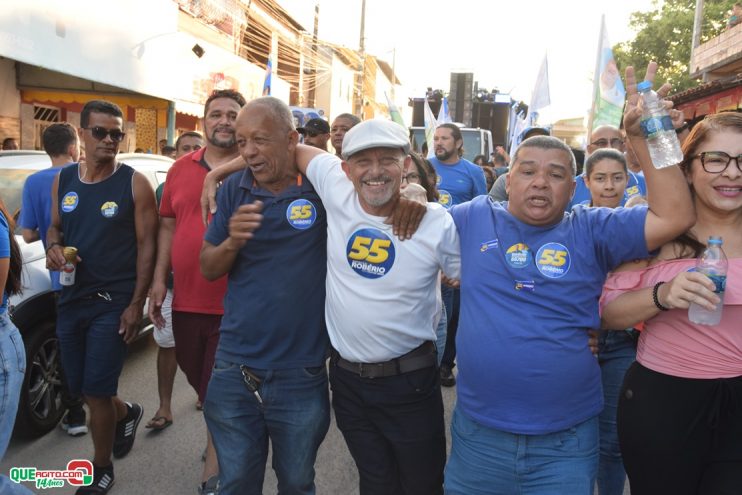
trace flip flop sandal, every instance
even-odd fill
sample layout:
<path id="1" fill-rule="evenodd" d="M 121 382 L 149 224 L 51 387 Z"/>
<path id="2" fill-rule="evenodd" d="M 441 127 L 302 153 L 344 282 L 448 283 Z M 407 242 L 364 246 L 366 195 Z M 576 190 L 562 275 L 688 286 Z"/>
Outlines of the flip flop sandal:
<path id="1" fill-rule="evenodd" d="M 145 428 L 150 429 L 154 431 L 161 431 L 167 428 L 173 424 L 173 421 L 163 416 L 156 416 L 151 419 L 145 427 Z"/>

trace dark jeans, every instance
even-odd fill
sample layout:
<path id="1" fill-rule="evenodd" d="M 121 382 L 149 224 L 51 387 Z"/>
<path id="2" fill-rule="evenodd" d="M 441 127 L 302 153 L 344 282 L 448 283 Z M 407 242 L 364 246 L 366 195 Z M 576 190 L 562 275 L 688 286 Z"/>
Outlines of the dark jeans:
<path id="1" fill-rule="evenodd" d="M 343 435 L 359 471 L 361 495 L 435 495 L 443 493 L 443 472 L 446 454 L 443 408 L 438 368 L 434 366 L 394 376 L 379 378 L 363 378 L 334 364 L 330 362 L 330 381 L 332 392 L 332 402 L 337 424 Z"/>
<path id="2" fill-rule="evenodd" d="M 618 407 L 618 433 L 625 466 L 630 482 L 632 495 L 739 495 L 742 485 L 742 377 L 719 379 L 693 379 L 676 377 L 653 371 L 635 361 L 626 374 Z"/>
<path id="3" fill-rule="evenodd" d="M 448 320 L 445 350 L 441 360 L 441 367 L 447 367 L 452 370 L 455 366 L 456 346 L 456 336 L 459 318 L 460 296 L 460 289 L 455 289 L 443 284 L 441 286 L 443 303 L 444 303 Z"/>
<path id="4" fill-rule="evenodd" d="M 616 424 L 617 407 L 621 388 L 626 372 L 636 357 L 636 341 L 633 335 L 625 330 L 605 330 L 600 332 L 598 339 L 598 357 L 601 373 L 605 407 L 599 416 L 600 434 L 600 456 L 597 482 L 600 495 L 623 495 L 626 476 L 620 449 Z"/>

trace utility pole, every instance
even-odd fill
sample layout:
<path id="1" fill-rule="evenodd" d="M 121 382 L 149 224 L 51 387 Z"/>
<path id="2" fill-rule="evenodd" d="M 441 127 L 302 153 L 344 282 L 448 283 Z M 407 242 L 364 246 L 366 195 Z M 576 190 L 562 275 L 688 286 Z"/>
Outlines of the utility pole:
<path id="1" fill-rule="evenodd" d="M 366 0 L 362 0 L 360 34 L 359 49 L 359 53 L 361 60 L 360 73 L 357 77 L 358 82 L 357 85 L 357 96 L 355 100 L 354 113 L 361 118 L 363 118 L 364 83 L 365 77 L 365 24 L 366 4 Z"/>
<path id="2" fill-rule="evenodd" d="M 692 49 L 697 48 L 700 44 L 703 16 L 703 12 L 704 0 L 696 0 L 696 4 L 694 22 L 693 32 L 692 39 Z"/>
<path id="3" fill-rule="evenodd" d="M 313 76 L 310 80 L 310 86 L 308 98 L 308 105 L 311 109 L 316 107 L 316 100 L 317 72 L 318 63 L 317 60 L 317 45 L 318 35 L 319 13 L 319 1 L 317 1 L 315 5 L 314 22 L 312 44 L 312 65 L 311 72 Z"/>

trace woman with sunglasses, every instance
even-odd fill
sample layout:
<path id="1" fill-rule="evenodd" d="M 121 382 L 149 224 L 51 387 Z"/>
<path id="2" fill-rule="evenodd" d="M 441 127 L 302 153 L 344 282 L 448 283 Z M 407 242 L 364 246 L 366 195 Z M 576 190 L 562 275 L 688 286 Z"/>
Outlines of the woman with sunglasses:
<path id="1" fill-rule="evenodd" d="M 739 494 L 742 486 L 742 323 L 742 113 L 724 113 L 710 116 L 695 126 L 683 144 L 684 159 L 680 165 L 690 183 L 698 220 L 691 229 L 660 249 L 654 258 L 636 263 L 629 270 L 615 272 L 606 282 L 601 302 L 603 328 L 628 328 L 641 321 L 647 322 L 639 340 L 637 360 L 626 373 L 619 401 L 618 418 L 619 440 L 633 495 L 670 493 L 674 495 Z M 705 248 L 706 239 L 712 236 L 722 236 L 729 263 L 722 321 L 716 326 L 697 325 L 688 320 L 688 306 L 694 302 L 710 309 L 720 300 L 713 292 L 715 285 L 707 277 L 694 271 L 695 260 Z"/>

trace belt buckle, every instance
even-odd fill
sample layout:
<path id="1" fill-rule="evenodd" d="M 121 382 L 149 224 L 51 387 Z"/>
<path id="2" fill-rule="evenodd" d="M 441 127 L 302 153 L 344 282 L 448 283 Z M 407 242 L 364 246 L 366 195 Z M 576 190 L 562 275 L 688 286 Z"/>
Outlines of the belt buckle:
<path id="1" fill-rule="evenodd" d="M 358 363 L 358 373 L 361 378 L 366 378 L 373 379 L 377 377 L 377 374 L 373 371 L 380 365 L 376 363 Z"/>

